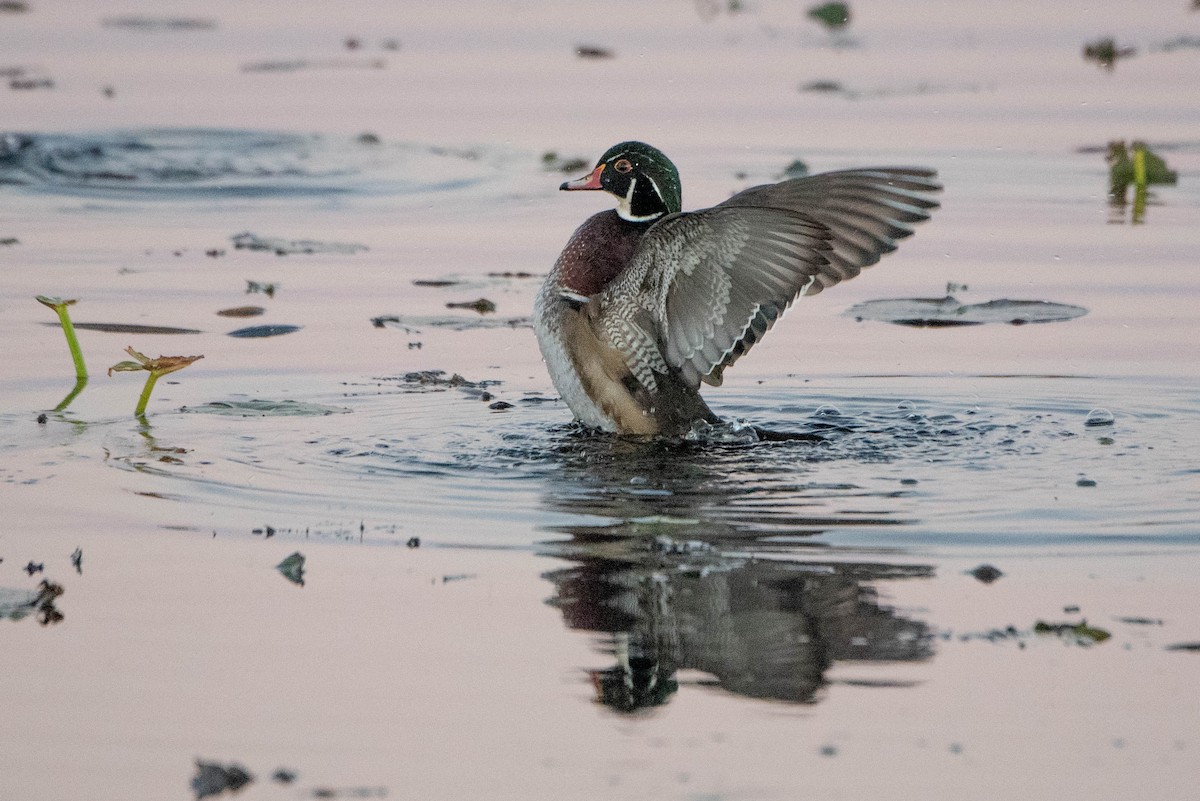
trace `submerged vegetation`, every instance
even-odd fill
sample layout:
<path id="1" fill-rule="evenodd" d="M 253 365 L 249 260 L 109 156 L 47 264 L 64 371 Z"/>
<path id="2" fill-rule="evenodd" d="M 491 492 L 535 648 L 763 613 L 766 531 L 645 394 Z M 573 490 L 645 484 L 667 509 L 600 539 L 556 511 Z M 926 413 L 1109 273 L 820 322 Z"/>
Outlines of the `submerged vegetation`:
<path id="1" fill-rule="evenodd" d="M 1148 186 L 1153 185 L 1176 185 L 1179 173 L 1168 168 L 1164 160 L 1152 151 L 1144 141 L 1135 141 L 1127 148 L 1124 140 L 1109 141 L 1106 154 L 1106 160 L 1109 166 L 1109 196 L 1111 205 L 1123 210 L 1127 203 L 1126 195 L 1128 187 L 1132 184 L 1134 188 L 1133 208 L 1131 221 L 1135 224 L 1143 222 L 1148 196 Z"/>

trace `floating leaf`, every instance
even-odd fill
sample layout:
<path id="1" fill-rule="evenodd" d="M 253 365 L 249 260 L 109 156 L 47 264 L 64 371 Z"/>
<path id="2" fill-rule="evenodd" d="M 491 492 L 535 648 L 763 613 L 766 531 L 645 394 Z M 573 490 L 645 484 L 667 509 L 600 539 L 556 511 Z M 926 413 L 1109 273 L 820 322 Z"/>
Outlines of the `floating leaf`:
<path id="1" fill-rule="evenodd" d="M 299 552 L 294 552 L 277 565 L 276 568 L 286 579 L 300 586 L 304 586 L 304 573 L 305 557 Z"/>
<path id="2" fill-rule="evenodd" d="M 1038 620 L 1033 629 L 1036 634 L 1053 634 L 1073 640 L 1078 644 L 1086 646 L 1102 642 L 1110 638 L 1111 634 L 1105 630 L 1088 626 L 1086 619 L 1077 624 L 1063 623 L 1057 623 L 1053 624 Z"/>
<path id="3" fill-rule="evenodd" d="M 196 760 L 196 774 L 191 781 L 191 786 L 197 800 L 212 796 L 220 795 L 226 791 L 236 792 L 246 785 L 254 781 L 254 777 L 245 768 L 236 764 L 224 765 Z"/>
<path id="4" fill-rule="evenodd" d="M 283 324 L 268 324 L 237 329 L 228 333 L 229 336 L 237 338 L 264 338 L 285 335 L 299 330 L 303 327 L 297 325 Z"/>
<path id="5" fill-rule="evenodd" d="M 138 361 L 124 361 L 110 367 L 108 372 L 111 377 L 112 372 L 146 370 L 161 376 L 178 371 L 203 358 L 203 355 L 189 356 L 160 356 L 154 360 L 128 346 L 125 350 Z"/>
<path id="6" fill-rule="evenodd" d="M 830 2 L 822 5 L 809 8 L 807 12 L 807 16 L 822 23 L 831 30 L 843 28 L 850 22 L 850 9 L 846 3 L 836 2 Z"/>
<path id="7" fill-rule="evenodd" d="M 37 301 L 48 307 L 56 310 L 60 307 L 73 305 L 77 303 L 77 299 L 64 299 L 57 297 L 53 297 L 41 295 L 34 296 Z"/>

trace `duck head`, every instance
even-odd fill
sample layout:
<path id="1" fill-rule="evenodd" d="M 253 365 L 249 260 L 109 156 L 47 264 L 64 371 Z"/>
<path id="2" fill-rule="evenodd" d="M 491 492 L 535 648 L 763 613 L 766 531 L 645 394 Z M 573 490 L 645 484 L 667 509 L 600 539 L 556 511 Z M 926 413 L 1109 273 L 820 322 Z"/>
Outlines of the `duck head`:
<path id="1" fill-rule="evenodd" d="M 609 192 L 619 199 L 617 214 L 630 222 L 650 222 L 669 214 L 681 211 L 681 190 L 678 172 L 674 164 L 659 150 L 642 142 L 628 141 L 614 146 L 602 155 L 591 173 L 581 178 L 563 183 L 560 190 L 601 190 Z"/>

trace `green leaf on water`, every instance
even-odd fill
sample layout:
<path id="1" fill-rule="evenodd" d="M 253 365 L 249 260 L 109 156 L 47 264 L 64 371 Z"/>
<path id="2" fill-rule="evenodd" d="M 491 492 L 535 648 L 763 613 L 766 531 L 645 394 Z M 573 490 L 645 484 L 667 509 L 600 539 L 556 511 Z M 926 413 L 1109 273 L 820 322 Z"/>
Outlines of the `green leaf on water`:
<path id="1" fill-rule="evenodd" d="M 304 573 L 305 557 L 299 552 L 294 552 L 278 564 L 276 568 L 283 576 L 293 583 L 303 587 L 304 584 Z"/>

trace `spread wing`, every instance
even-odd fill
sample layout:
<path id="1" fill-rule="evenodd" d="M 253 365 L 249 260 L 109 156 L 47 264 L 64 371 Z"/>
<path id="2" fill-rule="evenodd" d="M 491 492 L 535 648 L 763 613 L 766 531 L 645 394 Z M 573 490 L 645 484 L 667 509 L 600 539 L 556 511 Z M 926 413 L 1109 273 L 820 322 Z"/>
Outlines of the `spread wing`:
<path id="1" fill-rule="evenodd" d="M 688 385 L 695 388 L 701 380 L 719 386 L 723 370 L 749 350 L 765 333 L 799 294 L 816 285 L 821 275 L 829 269 L 830 234 L 825 226 L 795 211 L 766 207 L 722 205 L 710 209 L 666 217 L 644 235 L 627 269 L 593 300 L 597 323 L 610 343 L 625 355 L 632 373 L 641 385 L 656 392 L 655 374 L 674 367 Z"/>
<path id="2" fill-rule="evenodd" d="M 927 220 L 939 203 L 928 196 L 942 189 L 932 169 L 887 167 L 836 171 L 750 188 L 737 194 L 718 206 L 763 206 L 797 211 L 819 222 L 829 229 L 832 251 L 827 254 L 829 264 L 806 294 L 813 295 L 830 286 L 858 275 L 862 268 L 875 264 L 881 256 L 896 249 L 896 242 L 912 234 L 912 225 Z"/>

